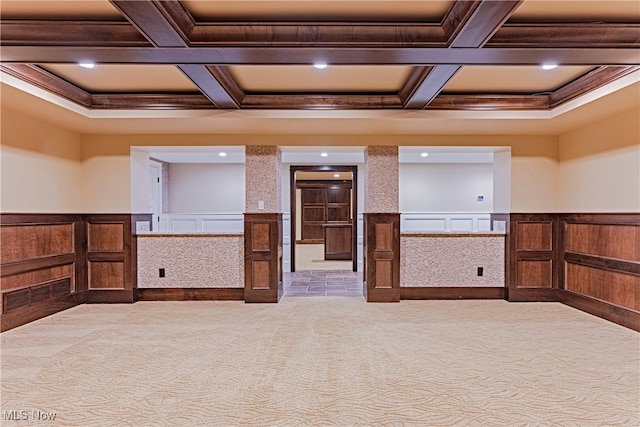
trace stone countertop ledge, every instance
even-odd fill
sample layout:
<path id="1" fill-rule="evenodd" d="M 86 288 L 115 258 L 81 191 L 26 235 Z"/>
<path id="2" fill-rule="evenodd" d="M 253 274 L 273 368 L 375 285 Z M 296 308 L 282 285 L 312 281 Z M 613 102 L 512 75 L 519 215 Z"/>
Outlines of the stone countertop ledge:
<path id="1" fill-rule="evenodd" d="M 462 237 L 504 237 L 506 233 L 502 232 L 445 232 L 447 231 L 439 232 L 432 232 L 410 231 L 401 232 L 401 237 L 455 237 L 459 238 Z"/>
<path id="2" fill-rule="evenodd" d="M 181 233 L 159 232 L 145 232 L 137 234 L 138 237 L 150 237 L 154 238 L 167 237 L 228 237 L 243 237 L 245 233 L 239 232 L 217 232 L 213 233 L 207 232 L 199 232 Z"/>

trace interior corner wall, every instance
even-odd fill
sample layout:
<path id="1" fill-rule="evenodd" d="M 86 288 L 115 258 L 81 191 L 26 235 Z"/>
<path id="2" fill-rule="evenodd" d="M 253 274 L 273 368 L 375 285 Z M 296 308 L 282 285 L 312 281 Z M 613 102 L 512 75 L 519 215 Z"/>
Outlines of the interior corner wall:
<path id="1" fill-rule="evenodd" d="M 544 212 L 558 212 L 558 178 L 559 174 L 558 149 L 558 137 L 531 137 L 523 139 L 515 135 L 511 153 L 511 212 L 539 213 Z"/>
<path id="2" fill-rule="evenodd" d="M 626 112 L 610 117 L 560 135 L 559 152 L 560 156 L 559 179 L 559 190 L 560 210 L 567 212 L 640 212 L 640 107 Z"/>
<path id="3" fill-rule="evenodd" d="M 130 145 L 126 140 L 122 140 L 116 135 L 83 135 L 82 140 L 82 208 L 84 213 L 132 213 L 131 200 L 131 160 Z"/>
<path id="4" fill-rule="evenodd" d="M 81 136 L 77 133 L 62 128 L 29 115 L 3 108 L 1 116 L 1 192 L 1 211 L 17 213 L 79 213 L 82 207 L 81 198 L 82 167 L 81 158 Z"/>

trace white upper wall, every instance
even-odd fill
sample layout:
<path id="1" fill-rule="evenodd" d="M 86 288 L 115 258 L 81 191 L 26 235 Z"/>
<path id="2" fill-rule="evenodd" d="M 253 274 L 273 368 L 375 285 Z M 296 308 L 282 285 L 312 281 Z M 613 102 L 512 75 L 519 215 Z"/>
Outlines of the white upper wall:
<path id="1" fill-rule="evenodd" d="M 170 213 L 242 213 L 245 209 L 245 164 L 179 164 L 169 164 L 169 201 Z"/>
<path id="2" fill-rule="evenodd" d="M 399 163 L 399 185 L 400 213 L 417 212 L 493 212 L 493 165 L 489 163 L 463 164 L 433 164 Z M 476 201 L 478 195 L 484 195 L 484 201 Z"/>

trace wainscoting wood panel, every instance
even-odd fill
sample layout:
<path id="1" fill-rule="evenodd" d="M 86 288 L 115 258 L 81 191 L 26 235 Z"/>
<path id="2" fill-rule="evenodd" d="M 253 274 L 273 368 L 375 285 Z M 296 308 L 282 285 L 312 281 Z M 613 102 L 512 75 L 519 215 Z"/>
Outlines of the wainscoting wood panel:
<path id="1" fill-rule="evenodd" d="M 245 230 L 244 234 L 245 244 L 245 279 L 244 296 L 245 302 L 266 302 L 277 303 L 283 294 L 282 265 L 282 213 L 253 213 L 245 215 Z"/>
<path id="2" fill-rule="evenodd" d="M 517 260 L 517 272 L 518 276 L 517 281 L 519 287 L 538 288 L 549 288 L 553 287 L 552 260 Z"/>
<path id="3" fill-rule="evenodd" d="M 505 248 L 506 266 L 505 280 L 506 284 L 506 296 L 509 301 L 555 301 L 562 275 L 558 272 L 559 258 L 559 249 L 562 245 L 562 236 L 559 230 L 559 220 L 557 214 L 511 214 Z"/>
<path id="4" fill-rule="evenodd" d="M 573 292 L 630 309 L 638 310 L 638 303 L 640 300 L 640 275 L 627 274 L 591 267 L 569 263 L 566 264 L 566 277 L 565 290 Z"/>
<path id="5" fill-rule="evenodd" d="M 71 214 L 1 214 L 0 219 L 0 282 L 2 314 L 0 318 L 1 330 L 5 331 L 78 304 L 84 301 L 82 278 L 77 275 L 78 265 L 83 259 L 76 251 L 82 247 L 82 233 L 76 233 L 77 229 L 81 230 L 82 216 Z"/>
<path id="6" fill-rule="evenodd" d="M 511 214 L 509 218 L 506 257 L 506 296 L 509 301 L 559 301 L 571 306 L 630 328 L 640 331 L 640 213 L 568 213 L 564 214 Z"/>
<path id="7" fill-rule="evenodd" d="M 364 259 L 365 269 L 364 274 L 365 284 L 364 288 L 366 301 L 371 302 L 399 302 L 400 298 L 400 214 L 392 213 L 364 213 Z"/>
<path id="8" fill-rule="evenodd" d="M 566 251 L 624 260 L 636 260 L 640 259 L 640 226 L 627 225 L 592 224 L 566 223 Z"/>
<path id="9" fill-rule="evenodd" d="M 2 238 L 2 242 L 20 242 L 18 245 L 10 244 L 2 248 L 1 255 L 1 262 L 4 263 L 68 254 L 74 253 L 73 242 L 73 223 L 66 224 L 56 224 L 46 225 L 42 224 L 34 225 L 10 225 L 1 228 Z"/>
<path id="10" fill-rule="evenodd" d="M 135 235 L 133 231 L 135 221 L 130 214 L 94 214 L 86 216 L 87 230 L 87 272 L 89 293 L 88 302 L 130 303 L 135 301 L 136 275 L 135 277 L 136 252 L 131 249 L 135 247 Z M 104 295 L 97 295 L 100 293 L 109 293 Z"/>
<path id="11" fill-rule="evenodd" d="M 581 295 L 580 300 L 587 309 L 602 308 L 603 303 L 616 308 L 618 315 L 622 309 L 631 311 L 621 318 L 630 324 L 640 323 L 640 320 L 632 320 L 640 315 L 640 214 L 565 214 L 562 218 L 565 235 L 565 246 L 562 254 L 565 278 L 564 287 L 566 293 Z M 613 315 L 610 309 L 601 312 L 599 309 L 590 313 L 606 318 Z M 599 302 L 598 303 L 584 304 L 585 297 Z"/>
<path id="12" fill-rule="evenodd" d="M 536 250 L 541 251 L 548 250 L 548 251 L 552 250 L 553 221 L 542 221 L 538 222 L 520 221 L 517 224 L 516 237 L 517 235 L 517 247 L 519 251 L 528 250 Z"/>
<path id="13" fill-rule="evenodd" d="M 133 292 L 136 282 L 136 258 L 134 229 L 136 221 L 151 221 L 151 214 L 32 214 L 6 213 L 0 215 L 0 248 L 0 289 L 2 293 L 2 312 L 0 320 L 2 332 L 85 302 L 133 302 Z"/>
<path id="14" fill-rule="evenodd" d="M 125 233 L 124 229 L 125 223 L 88 223 L 88 252 L 120 252 L 124 251 L 124 239 Z"/>

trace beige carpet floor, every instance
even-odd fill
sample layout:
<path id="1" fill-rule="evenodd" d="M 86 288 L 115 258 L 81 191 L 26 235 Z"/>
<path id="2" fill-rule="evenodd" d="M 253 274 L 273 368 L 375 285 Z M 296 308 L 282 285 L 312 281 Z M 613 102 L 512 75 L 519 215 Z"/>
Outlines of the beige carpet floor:
<path id="1" fill-rule="evenodd" d="M 508 303 L 504 301 L 403 301 L 397 304 L 368 304 L 356 297 L 285 298 L 278 304 L 245 304 L 241 302 L 141 302 L 131 305 L 83 305 L 1 334 L 1 399 L 3 418 L 12 411 L 26 411 L 27 421 L 2 421 L 2 425 L 127 426 L 483 426 L 638 426 L 640 422 L 640 334 L 557 303 Z M 33 420 L 34 411 L 56 414 L 54 422 Z"/>
<path id="2" fill-rule="evenodd" d="M 352 261 L 324 260 L 324 244 L 295 244 L 296 254 L 296 271 L 323 270 L 352 270 L 353 265 Z"/>

